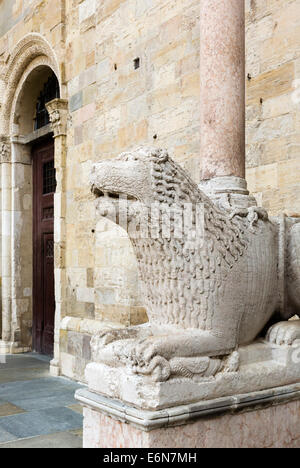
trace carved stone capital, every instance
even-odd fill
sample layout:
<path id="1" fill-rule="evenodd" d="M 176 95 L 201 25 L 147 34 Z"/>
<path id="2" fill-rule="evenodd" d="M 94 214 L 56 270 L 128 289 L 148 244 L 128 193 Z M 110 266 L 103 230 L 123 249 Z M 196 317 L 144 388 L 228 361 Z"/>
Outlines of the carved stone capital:
<path id="1" fill-rule="evenodd" d="M 245 179 L 233 176 L 225 176 L 223 177 L 216 177 L 206 181 L 204 179 L 199 185 L 199 189 L 203 191 L 210 199 L 222 209 L 232 210 L 241 208 L 246 209 L 257 205 L 255 198 L 249 192 L 247 188 L 247 183 Z"/>
<path id="2" fill-rule="evenodd" d="M 11 162 L 11 145 L 10 140 L 8 137 L 4 136 L 0 136 L 0 159 L 1 163 L 7 163 Z"/>
<path id="3" fill-rule="evenodd" d="M 55 99 L 46 104 L 46 107 L 49 113 L 50 121 L 54 135 L 54 138 L 67 134 L 67 129 L 68 107 L 68 101 L 64 99 Z"/>

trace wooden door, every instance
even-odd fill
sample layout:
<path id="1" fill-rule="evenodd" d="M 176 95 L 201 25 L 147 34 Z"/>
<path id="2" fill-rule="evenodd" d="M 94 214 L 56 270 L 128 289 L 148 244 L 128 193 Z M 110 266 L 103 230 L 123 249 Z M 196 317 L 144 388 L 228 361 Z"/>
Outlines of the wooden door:
<path id="1" fill-rule="evenodd" d="M 33 349 L 38 352 L 49 355 L 53 355 L 54 333 L 55 300 L 54 289 L 54 195 L 56 187 L 56 183 L 54 163 L 54 144 L 53 140 L 38 145 L 34 147 L 32 152 L 33 160 L 33 273 Z"/>

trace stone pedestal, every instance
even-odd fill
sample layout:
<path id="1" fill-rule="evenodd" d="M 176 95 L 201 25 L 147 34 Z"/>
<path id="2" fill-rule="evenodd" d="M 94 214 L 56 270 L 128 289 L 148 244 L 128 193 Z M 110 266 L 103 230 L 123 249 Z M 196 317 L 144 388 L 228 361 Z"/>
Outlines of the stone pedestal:
<path id="1" fill-rule="evenodd" d="M 295 346 L 283 346 L 271 345 L 262 340 L 254 344 L 240 348 L 240 369 L 236 372 L 222 373 L 215 377 L 194 379 L 184 378 L 172 378 L 165 382 L 155 382 L 148 377 L 134 374 L 126 367 L 112 367 L 99 363 L 92 363 L 87 366 L 86 375 L 89 388 L 77 391 L 76 397 L 84 407 L 84 447 L 100 448 L 165 448 L 254 447 L 295 447 L 300 445 L 299 411 L 300 407 L 300 385 L 299 348 Z"/>
<path id="2" fill-rule="evenodd" d="M 83 444 L 84 448 L 168 448 L 300 448 L 300 430 L 299 421 L 300 401 L 293 401 L 277 405 L 270 404 L 264 408 L 260 408 L 261 401 L 257 403 L 258 407 L 250 410 L 245 409 L 238 412 L 223 414 L 215 414 L 207 415 L 194 422 L 177 426 L 166 426 L 149 431 L 143 430 L 117 417 L 109 416 L 96 407 L 96 401 L 91 399 L 89 403 L 87 399 L 84 404 L 84 437 Z"/>

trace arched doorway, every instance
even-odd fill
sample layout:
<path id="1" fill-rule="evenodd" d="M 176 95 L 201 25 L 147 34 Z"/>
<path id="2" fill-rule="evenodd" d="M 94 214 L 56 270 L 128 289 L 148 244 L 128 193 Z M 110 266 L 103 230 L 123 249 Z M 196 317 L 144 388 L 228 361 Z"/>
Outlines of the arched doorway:
<path id="1" fill-rule="evenodd" d="M 6 72 L 1 78 L 4 83 L 5 90 L 0 111 L 0 141 L 4 146 L 6 156 L 1 159 L 2 183 L 2 239 L 1 252 L 2 274 L 2 317 L 1 344 L 5 346 L 6 352 L 22 352 L 34 349 L 52 355 L 53 341 L 57 340 L 54 349 L 55 358 L 51 365 L 55 374 L 59 372 L 59 355 L 58 332 L 59 328 L 63 297 L 58 280 L 54 291 L 54 277 L 61 279 L 65 273 L 62 252 L 63 247 L 64 203 L 63 185 L 65 164 L 67 109 L 67 101 L 59 97 L 65 94 L 65 87 L 61 85 L 60 67 L 49 43 L 40 34 L 28 34 L 16 47 L 6 67 Z M 57 180 L 56 195 L 53 194 Z"/>
<path id="2" fill-rule="evenodd" d="M 28 170 L 23 182 L 27 188 L 31 185 L 32 203 L 32 212 L 23 213 L 26 217 L 26 226 L 20 234 L 21 238 L 20 255 L 23 259 L 30 251 L 32 256 L 32 322 L 31 326 L 32 342 L 32 349 L 40 353 L 52 355 L 54 342 L 55 302 L 54 277 L 54 195 L 56 188 L 56 176 L 54 156 L 54 144 L 53 133 L 46 104 L 60 97 L 60 92 L 58 80 L 51 68 L 45 65 L 41 65 L 34 68 L 27 77 L 15 101 L 13 127 L 18 133 L 18 139 L 14 140 L 13 149 L 20 154 L 21 158 L 26 154 L 31 164 L 31 178 Z M 28 228 L 31 223 L 32 229 L 32 245 L 30 250 Z M 20 277 L 23 286 L 28 284 L 28 278 Z M 21 167 L 14 167 L 16 175 L 25 169 Z M 27 235 L 27 241 L 28 253 L 24 249 Z M 22 190 L 19 178 L 17 190 Z M 21 323 L 21 333 L 25 331 Z"/>
<path id="3" fill-rule="evenodd" d="M 54 274 L 54 195 L 56 188 L 56 174 L 54 160 L 54 141 L 52 137 L 47 136 L 32 144 L 31 152 L 32 156 L 33 186 L 33 278 L 33 308 L 32 341 L 33 349 L 38 352 L 49 355 L 53 355 L 54 337 L 55 307 Z M 44 128 L 50 123 L 50 118 L 45 104 L 60 97 L 59 84 L 56 75 L 52 72 L 45 82 L 36 102 L 36 109 L 34 119 L 34 131 L 38 131 Z"/>

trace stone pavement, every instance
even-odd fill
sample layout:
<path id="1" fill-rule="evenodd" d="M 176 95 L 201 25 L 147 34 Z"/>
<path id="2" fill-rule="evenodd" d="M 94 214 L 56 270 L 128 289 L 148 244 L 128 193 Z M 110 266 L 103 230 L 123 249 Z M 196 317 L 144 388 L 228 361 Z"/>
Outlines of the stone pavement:
<path id="1" fill-rule="evenodd" d="M 12 355 L 6 356 L 6 363 L 0 363 L 0 448 L 82 448 L 82 415 L 81 408 L 74 399 L 74 392 L 82 386 L 72 381 L 61 377 L 56 378 L 49 375 L 49 358 L 33 353 L 20 355 Z"/>

